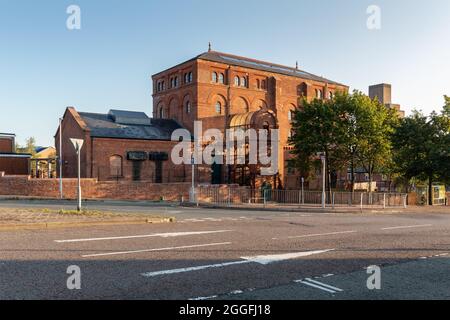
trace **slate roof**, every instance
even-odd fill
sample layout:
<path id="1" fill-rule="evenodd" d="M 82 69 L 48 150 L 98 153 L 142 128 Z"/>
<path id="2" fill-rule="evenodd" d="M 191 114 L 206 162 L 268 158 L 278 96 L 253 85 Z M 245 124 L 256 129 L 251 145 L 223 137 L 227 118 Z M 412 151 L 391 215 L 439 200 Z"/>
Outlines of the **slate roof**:
<path id="1" fill-rule="evenodd" d="M 343 86 L 347 86 L 345 85 L 299 69 L 277 64 L 253 59 L 214 51 L 209 51 L 203 53 L 188 61 L 200 59 L 215 62 L 258 70 L 279 74 L 296 77 L 303 79 L 316 81 Z M 170 68 L 171 69 L 177 66 Z M 165 72 L 163 71 L 159 73 Z"/>
<path id="2" fill-rule="evenodd" d="M 152 119 L 142 112 L 134 112 L 118 110 L 111 110 L 108 114 L 104 114 L 83 112 L 77 112 L 90 130 L 91 137 L 115 138 L 122 139 L 155 140 L 171 140 L 172 132 L 177 129 L 182 128 L 176 121 L 168 119 Z"/>

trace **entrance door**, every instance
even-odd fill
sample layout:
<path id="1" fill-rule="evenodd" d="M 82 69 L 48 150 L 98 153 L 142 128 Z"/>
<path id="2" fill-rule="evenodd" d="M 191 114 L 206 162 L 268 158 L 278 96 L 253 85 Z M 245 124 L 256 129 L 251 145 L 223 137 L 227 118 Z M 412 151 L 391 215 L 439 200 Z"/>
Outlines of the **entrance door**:
<path id="1" fill-rule="evenodd" d="M 221 164 L 217 164 L 214 162 L 211 167 L 212 171 L 212 175 L 211 179 L 212 179 L 211 183 L 214 184 L 221 184 L 222 182 L 222 166 Z"/>
<path id="2" fill-rule="evenodd" d="M 162 183 L 162 161 L 157 160 L 156 162 L 155 160 L 155 183 Z"/>
<path id="3" fill-rule="evenodd" d="M 132 164 L 132 177 L 133 181 L 140 181 L 141 179 L 141 170 L 142 162 L 140 161 L 133 161 Z"/>

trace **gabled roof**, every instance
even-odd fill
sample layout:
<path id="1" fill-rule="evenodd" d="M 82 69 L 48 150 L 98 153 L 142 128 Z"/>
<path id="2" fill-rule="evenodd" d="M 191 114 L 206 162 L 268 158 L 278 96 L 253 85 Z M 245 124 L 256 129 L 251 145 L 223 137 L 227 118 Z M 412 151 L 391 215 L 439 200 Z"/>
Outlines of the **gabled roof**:
<path id="1" fill-rule="evenodd" d="M 295 77 L 307 80 L 311 80 L 331 84 L 347 87 L 346 85 L 324 78 L 302 70 L 278 64 L 258 60 L 225 53 L 214 51 L 208 51 L 177 65 L 163 71 L 157 73 L 153 76 L 156 76 L 164 72 L 177 67 L 188 62 L 198 60 L 202 60 L 220 63 L 263 71 Z"/>
<path id="2" fill-rule="evenodd" d="M 290 76 L 332 84 L 346 86 L 339 83 L 307 72 L 299 69 L 277 64 L 253 59 L 219 52 L 213 51 L 208 51 L 197 56 L 197 59 L 199 59 L 216 62 L 237 66 L 259 70 Z"/>
<path id="3" fill-rule="evenodd" d="M 124 139 L 153 140 L 171 140 L 172 132 L 177 129 L 182 128 L 176 121 L 168 119 L 150 119 L 144 112 L 134 112 L 119 110 L 111 110 L 108 114 L 104 114 L 83 112 L 78 113 L 86 125 L 89 130 L 91 137 L 113 138 Z"/>

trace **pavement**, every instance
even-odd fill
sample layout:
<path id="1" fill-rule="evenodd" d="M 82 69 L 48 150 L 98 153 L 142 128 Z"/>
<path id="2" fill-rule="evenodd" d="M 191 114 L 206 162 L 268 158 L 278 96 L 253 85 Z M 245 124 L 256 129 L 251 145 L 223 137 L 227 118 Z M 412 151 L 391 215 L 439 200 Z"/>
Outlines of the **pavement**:
<path id="1" fill-rule="evenodd" d="M 450 293 L 450 216 L 447 211 L 408 212 L 383 214 L 280 212 L 193 208 L 182 208 L 175 206 L 121 203 L 88 203 L 89 208 L 106 208 L 145 215 L 165 214 L 176 218 L 176 223 L 99 226 L 11 231 L 0 231 L 0 299 L 118 299 L 186 300 L 233 299 L 237 300 L 260 299 L 288 300 L 348 299 L 450 299 Z M 22 201 L 0 201 L 0 207 L 22 207 L 47 208 L 55 203 L 32 203 Z M 379 289 L 368 286 L 370 276 L 374 276 Z M 375 274 L 366 273 L 371 265 L 379 268 Z"/>

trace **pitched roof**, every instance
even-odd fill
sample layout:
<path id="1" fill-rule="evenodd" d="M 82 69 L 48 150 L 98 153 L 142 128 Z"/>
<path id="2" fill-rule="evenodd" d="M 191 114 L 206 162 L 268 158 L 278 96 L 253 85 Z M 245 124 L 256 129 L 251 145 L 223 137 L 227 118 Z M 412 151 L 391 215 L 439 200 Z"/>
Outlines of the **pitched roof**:
<path id="1" fill-rule="evenodd" d="M 234 55 L 215 51 L 207 51 L 189 60 L 182 63 L 181 64 L 198 59 L 215 62 L 258 70 L 295 77 L 303 79 L 310 80 L 348 87 L 345 85 L 313 74 L 299 69 L 282 65 Z M 173 67 L 166 70 L 165 71 L 172 69 Z M 163 71 L 156 74 L 162 73 Z"/>
<path id="2" fill-rule="evenodd" d="M 155 140 L 171 140 L 172 132 L 177 129 L 182 128 L 176 121 L 168 119 L 152 119 L 142 112 L 134 112 L 119 110 L 111 110 L 108 114 L 104 114 L 83 112 L 77 112 L 86 124 L 90 132 L 91 137 L 115 138 L 122 139 Z"/>
<path id="3" fill-rule="evenodd" d="M 227 64 L 237 66 L 249 68 L 259 70 L 295 77 L 333 84 L 343 85 L 334 81 L 318 76 L 299 69 L 281 65 L 263 61 L 238 56 L 214 51 L 209 51 L 202 54 L 197 57 L 199 59 Z"/>

